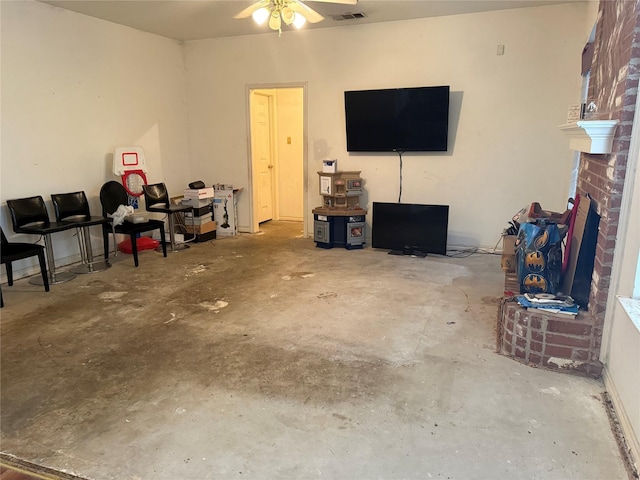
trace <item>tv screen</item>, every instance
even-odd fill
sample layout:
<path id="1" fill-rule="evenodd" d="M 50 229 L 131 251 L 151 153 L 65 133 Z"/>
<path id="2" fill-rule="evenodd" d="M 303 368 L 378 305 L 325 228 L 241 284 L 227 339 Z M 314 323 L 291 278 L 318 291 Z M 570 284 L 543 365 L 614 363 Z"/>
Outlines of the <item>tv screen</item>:
<path id="1" fill-rule="evenodd" d="M 449 107 L 449 86 L 425 87 L 354 91 L 345 91 L 345 104 L 347 151 L 354 152 L 374 152 L 447 151 Z"/>
<path id="2" fill-rule="evenodd" d="M 430 253 L 446 255 L 449 205 L 432 205 L 374 202 L 373 211 L 372 247 L 401 252 L 407 254 Z"/>

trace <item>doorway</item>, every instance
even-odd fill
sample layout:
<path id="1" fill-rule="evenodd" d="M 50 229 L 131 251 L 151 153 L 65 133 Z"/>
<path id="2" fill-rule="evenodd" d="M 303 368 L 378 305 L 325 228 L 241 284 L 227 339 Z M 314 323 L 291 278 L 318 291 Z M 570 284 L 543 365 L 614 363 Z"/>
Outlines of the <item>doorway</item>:
<path id="1" fill-rule="evenodd" d="M 306 202 L 305 187 L 307 183 L 305 100 L 305 84 L 292 86 L 265 86 L 249 88 L 249 117 L 250 147 L 249 161 L 251 184 L 251 224 L 253 233 L 260 231 L 260 224 L 272 220 L 302 222 L 306 237 Z"/>

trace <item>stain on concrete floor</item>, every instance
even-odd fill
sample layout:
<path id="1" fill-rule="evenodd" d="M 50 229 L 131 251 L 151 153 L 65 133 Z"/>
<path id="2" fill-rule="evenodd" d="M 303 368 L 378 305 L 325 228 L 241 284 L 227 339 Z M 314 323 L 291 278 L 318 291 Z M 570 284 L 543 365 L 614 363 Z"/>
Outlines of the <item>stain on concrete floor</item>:
<path id="1" fill-rule="evenodd" d="M 531 369 L 494 354 L 491 348 L 502 278 L 498 257 L 475 256 L 460 260 L 441 257 L 399 258 L 374 250 L 317 249 L 310 239 L 299 238 L 299 224 L 276 223 L 264 226 L 264 235 L 247 235 L 200 244 L 165 259 L 155 251 L 142 252 L 137 270 L 129 256 L 118 255 L 109 271 L 79 277 L 45 294 L 22 280 L 6 290 L 1 328 L 2 450 L 51 467 L 97 479 L 322 478 L 611 478 L 623 471 L 603 408 L 593 397 L 603 386 L 596 381 Z"/>

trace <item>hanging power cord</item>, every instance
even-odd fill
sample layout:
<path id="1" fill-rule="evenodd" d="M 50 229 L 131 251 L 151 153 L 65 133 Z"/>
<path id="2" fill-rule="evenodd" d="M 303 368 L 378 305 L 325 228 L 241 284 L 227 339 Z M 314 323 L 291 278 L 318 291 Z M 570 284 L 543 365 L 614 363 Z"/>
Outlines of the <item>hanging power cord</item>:
<path id="1" fill-rule="evenodd" d="M 472 247 L 456 249 L 457 248 L 448 249 L 445 256 L 453 258 L 464 258 L 475 254 L 479 254 L 500 255 L 501 253 L 497 252 L 497 248 L 502 238 L 501 235 L 497 242 L 493 249 L 494 250 L 488 250 L 477 247 Z M 402 150 L 396 150 L 399 156 L 399 192 L 398 203 L 401 203 L 403 176 L 403 167 Z"/>
<path id="2" fill-rule="evenodd" d="M 477 247 L 472 247 L 452 248 L 447 250 L 446 256 L 454 258 L 465 258 L 474 254 L 482 254 L 497 255 L 501 255 L 502 253 L 497 251 L 498 246 L 504 235 L 503 233 L 499 238 L 492 250 L 489 250 Z"/>
<path id="3" fill-rule="evenodd" d="M 173 213 L 165 213 L 164 215 L 160 220 L 166 223 L 168 223 L 169 214 L 174 216 L 173 236 L 177 233 L 183 235 L 183 242 L 178 243 L 189 243 L 195 240 L 195 232 L 192 238 L 188 240 L 184 240 L 184 236 L 187 234 L 185 226 L 184 215 L 180 212 L 175 212 Z M 165 232 L 170 236 L 172 231 Z"/>
<path id="4" fill-rule="evenodd" d="M 402 189 L 402 184 L 403 180 L 402 175 L 403 166 L 402 155 L 402 151 L 397 151 L 397 152 L 399 156 L 399 194 L 398 203 L 401 203 Z"/>
<path id="5" fill-rule="evenodd" d="M 175 212 L 174 215 L 174 233 L 179 231 L 179 233 L 183 235 L 183 243 L 190 243 L 196 241 L 195 224 L 194 225 L 194 233 L 191 239 L 187 240 L 185 238 L 188 233 L 186 227 L 185 212 Z M 191 218 L 195 219 L 195 215 Z"/>
<path id="6" fill-rule="evenodd" d="M 161 220 L 169 222 L 168 221 L 169 214 L 174 216 L 174 227 L 173 232 L 174 236 L 177 233 L 183 235 L 183 241 L 180 243 L 190 243 L 196 241 L 195 227 L 194 230 L 193 237 L 188 240 L 184 238 L 188 235 L 186 228 L 185 216 L 184 212 L 175 212 L 171 213 L 167 213 Z M 176 199 L 171 199 L 171 203 L 176 205 L 181 203 Z"/>

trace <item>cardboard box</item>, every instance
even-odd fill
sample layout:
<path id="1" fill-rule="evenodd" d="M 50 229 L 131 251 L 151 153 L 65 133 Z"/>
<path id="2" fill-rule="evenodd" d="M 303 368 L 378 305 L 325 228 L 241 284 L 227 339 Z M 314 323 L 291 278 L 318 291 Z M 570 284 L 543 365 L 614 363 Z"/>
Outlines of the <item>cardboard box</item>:
<path id="1" fill-rule="evenodd" d="M 212 213 L 209 213 L 201 217 L 185 216 L 184 221 L 185 221 L 185 225 L 201 225 L 212 221 Z"/>
<path id="2" fill-rule="evenodd" d="M 211 221 L 205 223 L 201 225 L 185 225 L 185 229 L 187 233 L 201 235 L 199 234 L 204 234 L 209 232 L 216 231 L 217 226 L 215 221 Z"/>
<path id="3" fill-rule="evenodd" d="M 207 187 L 200 189 L 184 189 L 184 195 L 185 199 L 195 199 L 199 200 L 203 199 L 212 198 L 214 197 L 214 187 Z"/>
<path id="4" fill-rule="evenodd" d="M 204 216 L 208 214 L 212 214 L 213 211 L 212 206 L 212 202 L 206 204 L 206 206 L 198 207 L 194 207 L 192 211 L 188 211 L 184 213 L 185 217 L 200 217 Z"/>
<path id="5" fill-rule="evenodd" d="M 322 172 L 325 173 L 336 173 L 337 171 L 337 160 L 333 159 L 329 160 L 323 160 L 323 167 Z"/>
<path id="6" fill-rule="evenodd" d="M 515 244 L 517 236 L 513 235 L 503 235 L 503 245 L 501 262 L 502 270 L 506 272 L 511 273 L 515 272 Z"/>
<path id="7" fill-rule="evenodd" d="M 227 236 L 235 236 L 237 233 L 237 195 L 238 189 L 234 189 L 232 185 L 224 184 L 217 184 L 215 187 L 215 196 L 213 200 L 213 217 L 217 224 L 217 238 Z"/>
<path id="8" fill-rule="evenodd" d="M 207 208 L 212 209 L 212 204 L 213 198 L 199 199 L 188 199 L 184 198 L 181 203 L 192 207 L 196 209 Z"/>

